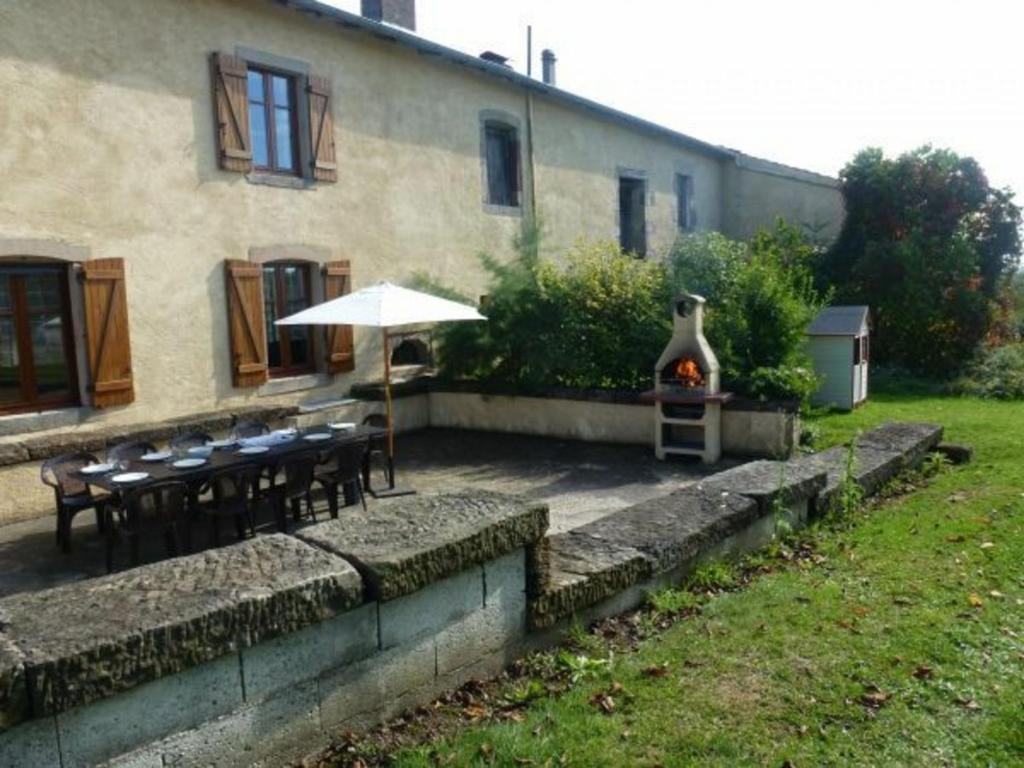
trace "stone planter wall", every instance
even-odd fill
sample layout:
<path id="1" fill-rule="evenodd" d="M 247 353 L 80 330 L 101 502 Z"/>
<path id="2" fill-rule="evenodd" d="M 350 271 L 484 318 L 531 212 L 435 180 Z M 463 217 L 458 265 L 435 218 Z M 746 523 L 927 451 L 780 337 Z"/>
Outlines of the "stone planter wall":
<path id="1" fill-rule="evenodd" d="M 584 441 L 649 445 L 654 446 L 654 406 L 635 403 L 577 399 L 528 397 L 445 391 L 434 391 L 429 394 L 430 426 L 537 435 Z M 745 403 L 737 403 L 722 410 L 722 449 L 728 455 L 751 458 L 784 458 L 791 455 L 799 443 L 800 419 L 796 412 L 781 408 L 764 408 Z"/>

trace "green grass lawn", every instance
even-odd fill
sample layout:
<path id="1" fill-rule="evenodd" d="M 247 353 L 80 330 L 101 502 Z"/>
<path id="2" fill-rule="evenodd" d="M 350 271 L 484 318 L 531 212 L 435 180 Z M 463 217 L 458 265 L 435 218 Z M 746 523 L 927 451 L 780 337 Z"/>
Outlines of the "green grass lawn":
<path id="1" fill-rule="evenodd" d="M 637 652 L 620 654 L 560 695 L 540 698 L 524 709 L 517 721 L 467 726 L 450 739 L 398 753 L 393 763 L 403 766 L 486 764 L 503 765 L 653 766 L 694 765 L 1024 765 L 1024 405 L 945 397 L 880 394 L 856 413 L 817 418 L 824 446 L 847 439 L 857 431 L 887 420 L 926 420 L 944 423 L 947 439 L 975 447 L 975 463 L 939 474 L 928 486 L 856 515 L 847 526 L 812 531 L 816 557 L 783 561 L 739 590 L 720 593 L 704 602 L 699 612 L 641 643 Z"/>

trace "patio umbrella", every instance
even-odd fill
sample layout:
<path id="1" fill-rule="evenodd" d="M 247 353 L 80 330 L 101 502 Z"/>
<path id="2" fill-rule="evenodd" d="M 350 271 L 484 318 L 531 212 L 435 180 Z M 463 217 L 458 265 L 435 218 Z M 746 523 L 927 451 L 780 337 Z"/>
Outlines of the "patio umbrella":
<path id="1" fill-rule="evenodd" d="M 448 321 L 487 320 L 474 307 L 398 286 L 388 282 L 380 282 L 366 288 L 314 306 L 276 321 L 275 325 L 355 325 L 382 328 L 390 488 L 394 490 L 394 449 L 390 359 L 388 329 L 396 326 Z"/>

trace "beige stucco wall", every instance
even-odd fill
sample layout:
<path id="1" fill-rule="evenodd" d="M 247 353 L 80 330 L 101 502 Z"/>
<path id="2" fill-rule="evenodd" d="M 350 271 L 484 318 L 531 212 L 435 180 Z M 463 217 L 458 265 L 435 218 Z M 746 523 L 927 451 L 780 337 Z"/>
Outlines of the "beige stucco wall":
<path id="1" fill-rule="evenodd" d="M 126 266 L 136 403 L 102 412 L 87 410 L 84 425 L 139 422 L 266 401 L 267 393 L 232 387 L 222 260 L 249 258 L 250 249 L 296 243 L 332 259 L 351 259 L 355 288 L 383 279 L 401 282 L 422 271 L 473 296 L 485 292 L 486 278 L 476 257 L 483 250 L 506 259 L 523 218 L 484 210 L 480 162 L 480 113 L 492 109 L 526 125 L 526 95 L 521 87 L 338 25 L 321 22 L 269 2 L 246 0 L 77 0 L 5 0 L 0 12 L 0 241 L 35 239 L 83 247 L 91 258 L 124 257 Z M 665 251 L 676 235 L 674 173 L 690 173 L 695 179 L 698 228 L 718 228 L 732 222 L 720 207 L 725 197 L 722 161 L 684 149 L 665 138 L 538 95 L 534 102 L 537 204 L 547 231 L 545 254 L 556 256 L 577 238 L 618 237 L 617 172 L 623 168 L 647 174 L 649 240 L 652 253 Z M 217 168 L 208 55 L 241 47 L 305 62 L 310 72 L 332 79 L 339 182 L 292 190 L 256 184 Z M 356 328 L 357 369 L 310 390 L 272 395 L 276 401 L 293 402 L 341 395 L 354 383 L 381 376 L 379 332 Z M 736 196 L 748 209 L 742 221 L 770 220 L 788 200 L 775 197 L 756 208 L 748 191 Z"/>
<path id="2" fill-rule="evenodd" d="M 718 229 L 720 221 L 720 165 L 717 159 L 688 150 L 667 140 L 638 132 L 622 125 L 580 116 L 581 112 L 548 99 L 539 98 L 534 101 L 534 137 L 536 164 L 537 210 L 546 232 L 545 253 L 550 256 L 562 253 L 578 238 L 619 240 L 618 178 L 621 171 L 641 173 L 647 184 L 647 217 L 648 255 L 658 257 L 667 252 L 678 235 L 675 173 L 693 176 L 697 229 Z"/>
<path id="3" fill-rule="evenodd" d="M 824 245 L 830 242 L 838 235 L 844 216 L 843 200 L 837 180 L 814 173 L 787 168 L 771 162 L 745 156 L 741 156 L 735 160 L 722 161 L 722 211 L 721 230 L 732 238 L 747 239 L 760 229 L 772 225 L 777 216 L 782 216 L 791 222 L 802 226 Z"/>

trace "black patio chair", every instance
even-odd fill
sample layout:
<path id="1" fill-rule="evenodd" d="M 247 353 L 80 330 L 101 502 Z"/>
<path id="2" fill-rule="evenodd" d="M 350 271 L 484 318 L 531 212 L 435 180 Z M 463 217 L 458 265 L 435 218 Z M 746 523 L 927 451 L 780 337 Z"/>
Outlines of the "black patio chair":
<path id="1" fill-rule="evenodd" d="M 188 489 L 185 483 L 175 480 L 166 480 L 126 491 L 124 495 L 124 509 L 122 527 L 129 540 L 131 565 L 139 565 L 141 558 L 141 540 L 144 529 L 154 523 L 160 527 L 165 539 L 168 556 L 173 557 L 181 553 L 180 526 L 188 524 L 186 516 Z M 115 532 L 111 524 L 107 530 L 107 571 L 112 572 Z"/>
<path id="2" fill-rule="evenodd" d="M 242 420 L 235 423 L 232 428 L 230 433 L 230 437 L 236 440 L 264 435 L 270 433 L 270 428 L 268 424 L 262 421 L 250 420 Z"/>
<path id="3" fill-rule="evenodd" d="M 198 502 L 197 509 L 200 514 L 209 518 L 211 525 L 211 538 L 214 546 L 220 547 L 220 520 L 226 518 L 233 519 L 239 540 L 243 540 L 247 534 L 255 536 L 255 512 L 259 494 L 260 466 L 255 464 L 245 464 L 227 468 L 212 474 L 205 485 L 200 489 L 200 493 L 210 492 L 211 500 Z"/>
<path id="4" fill-rule="evenodd" d="M 107 448 L 106 454 L 109 461 L 138 461 L 144 454 L 156 452 L 156 448 L 152 443 L 145 441 L 126 441 Z"/>
<path id="5" fill-rule="evenodd" d="M 91 508 L 95 510 L 98 532 L 104 532 L 107 526 L 106 505 L 111 497 L 107 494 L 94 495 L 90 486 L 84 482 L 78 472 L 83 467 L 98 462 L 93 454 L 85 452 L 76 452 L 53 457 L 44 462 L 41 469 L 41 481 L 54 490 L 57 521 L 56 530 L 56 542 L 64 552 L 71 552 L 71 527 L 74 516 L 80 511 Z"/>
<path id="6" fill-rule="evenodd" d="M 283 533 L 287 528 L 287 507 L 291 508 L 293 519 L 297 522 L 301 520 L 304 506 L 306 514 L 315 521 L 316 517 L 312 501 L 312 486 L 314 482 L 316 469 L 320 461 L 319 455 L 314 451 L 307 451 L 286 458 L 278 468 L 284 474 L 283 484 L 272 485 L 266 492 L 277 512 L 278 524 Z"/>
<path id="7" fill-rule="evenodd" d="M 370 472 L 375 461 L 380 465 L 384 476 L 386 486 L 391 485 L 391 465 L 388 455 L 388 438 L 386 433 L 370 437 L 364 461 L 363 482 L 366 491 L 372 491 Z M 385 414 L 373 413 L 366 416 L 363 420 L 362 425 L 387 430 L 387 420 Z"/>
<path id="8" fill-rule="evenodd" d="M 364 510 L 367 508 L 362 486 L 361 476 L 368 446 L 365 442 L 358 441 L 341 444 L 328 451 L 315 474 L 315 481 L 323 486 L 332 518 L 338 518 L 338 494 L 348 485 L 353 487 Z"/>
<path id="9" fill-rule="evenodd" d="M 172 451 L 179 449 L 187 449 L 205 445 L 213 439 L 209 434 L 198 431 L 192 431 L 175 436 L 169 442 L 169 447 Z"/>

